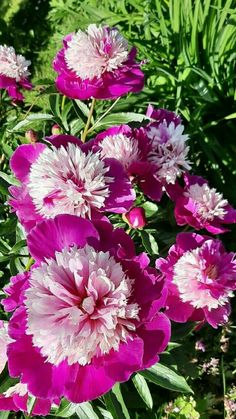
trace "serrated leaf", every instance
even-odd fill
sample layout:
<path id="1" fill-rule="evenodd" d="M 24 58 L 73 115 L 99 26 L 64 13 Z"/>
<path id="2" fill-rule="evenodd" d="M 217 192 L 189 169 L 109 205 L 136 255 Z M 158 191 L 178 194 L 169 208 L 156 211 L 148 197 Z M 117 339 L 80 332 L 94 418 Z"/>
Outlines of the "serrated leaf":
<path id="1" fill-rule="evenodd" d="M 153 407 L 153 401 L 152 396 L 149 389 L 148 385 L 144 377 L 138 373 L 132 378 L 132 380 L 137 391 L 142 399 L 149 409 L 152 409 Z"/>
<path id="2" fill-rule="evenodd" d="M 178 374 L 174 371 L 164 365 L 157 363 L 157 364 L 146 370 L 139 373 L 148 380 L 156 384 L 169 390 L 174 391 L 186 393 L 193 393 L 187 382 L 184 377 Z"/>
<path id="3" fill-rule="evenodd" d="M 143 245 L 148 253 L 151 255 L 155 255 L 159 254 L 159 252 L 158 245 L 155 238 L 152 234 L 145 231 L 145 230 L 141 230 L 143 231 L 140 231 L 141 238 Z"/>

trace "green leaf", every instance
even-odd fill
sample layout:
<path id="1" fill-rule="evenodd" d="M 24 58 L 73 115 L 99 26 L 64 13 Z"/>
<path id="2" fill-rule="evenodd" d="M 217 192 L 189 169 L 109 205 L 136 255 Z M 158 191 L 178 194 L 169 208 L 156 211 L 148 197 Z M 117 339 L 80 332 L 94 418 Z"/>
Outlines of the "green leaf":
<path id="1" fill-rule="evenodd" d="M 35 114 L 31 114 L 14 126 L 11 131 L 14 132 L 20 130 L 20 129 L 29 125 L 34 122 L 40 121 L 44 121 L 53 120 L 54 118 L 54 116 L 50 114 L 37 113 Z"/>
<path id="2" fill-rule="evenodd" d="M 0 172 L 0 177 L 5 180 L 8 184 L 13 185 L 19 186 L 20 184 L 20 183 L 14 176 L 10 175 L 7 174 L 1 171 Z"/>
<path id="3" fill-rule="evenodd" d="M 108 411 L 104 409 L 103 408 L 98 406 L 99 407 L 97 407 L 99 411 L 104 419 L 113 419 L 113 418 L 112 414 Z"/>
<path id="4" fill-rule="evenodd" d="M 92 403 L 87 402 L 83 402 L 85 403 L 78 404 L 76 409 L 76 413 L 79 418 L 80 419 L 99 419 L 98 415 L 95 412 L 91 404 Z"/>
<path id="5" fill-rule="evenodd" d="M 169 390 L 174 391 L 186 393 L 193 393 L 187 382 L 184 377 L 178 374 L 174 371 L 164 365 L 158 363 L 147 370 L 139 372 L 142 376 L 155 384 L 165 388 Z"/>
<path id="6" fill-rule="evenodd" d="M 69 417 L 76 413 L 76 410 L 78 405 L 74 403 L 72 403 L 66 400 L 67 399 L 62 399 L 61 403 L 59 407 L 54 413 L 55 416 L 64 417 Z"/>
<path id="7" fill-rule="evenodd" d="M 159 254 L 159 252 L 158 245 L 155 238 L 152 234 L 145 231 L 145 230 L 141 230 L 143 231 L 140 231 L 141 238 L 143 245 L 148 253 L 151 255 L 155 255 Z"/>
<path id="8" fill-rule="evenodd" d="M 15 244 L 12 248 L 11 251 L 11 253 L 18 253 L 19 251 L 20 250 L 25 247 L 27 246 L 27 244 L 26 240 L 21 240 L 16 243 Z"/>
<path id="9" fill-rule="evenodd" d="M 130 417 L 127 409 L 124 403 L 122 395 L 120 391 L 119 384 L 117 384 L 112 388 L 113 389 L 103 396 L 106 406 L 106 407 L 111 413 L 113 418 L 116 419 L 130 419 Z"/>
<path id="10" fill-rule="evenodd" d="M 145 203 L 141 205 L 142 209 L 143 207 L 145 211 L 145 215 L 147 218 L 151 218 L 152 216 L 157 214 L 158 210 L 158 205 L 152 202 L 148 201 L 145 202 Z"/>
<path id="11" fill-rule="evenodd" d="M 118 113 L 110 114 L 104 117 L 101 121 L 97 123 L 95 121 L 95 129 L 97 130 L 98 128 L 101 129 L 107 128 L 115 125 L 126 124 L 132 122 L 142 122 L 145 120 L 149 121 L 150 120 L 146 115 L 137 113 L 132 113 L 130 112 L 126 113 L 120 112 L 122 113 Z"/>
<path id="12" fill-rule="evenodd" d="M 146 381 L 144 377 L 138 373 L 132 378 L 132 380 L 134 385 L 137 391 L 142 399 L 149 409 L 152 409 L 153 407 L 153 400 L 148 386 Z"/>

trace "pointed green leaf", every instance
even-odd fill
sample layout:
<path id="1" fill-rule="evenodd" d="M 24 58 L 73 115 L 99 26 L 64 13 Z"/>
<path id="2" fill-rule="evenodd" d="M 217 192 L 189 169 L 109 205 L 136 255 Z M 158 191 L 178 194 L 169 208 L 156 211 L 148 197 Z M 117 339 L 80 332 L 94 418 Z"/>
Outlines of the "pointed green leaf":
<path id="1" fill-rule="evenodd" d="M 174 371 L 164 365 L 157 363 L 157 364 L 146 370 L 139 373 L 148 380 L 160 386 L 173 391 L 181 392 L 186 393 L 193 393 L 187 382 L 184 377 L 178 374 Z"/>

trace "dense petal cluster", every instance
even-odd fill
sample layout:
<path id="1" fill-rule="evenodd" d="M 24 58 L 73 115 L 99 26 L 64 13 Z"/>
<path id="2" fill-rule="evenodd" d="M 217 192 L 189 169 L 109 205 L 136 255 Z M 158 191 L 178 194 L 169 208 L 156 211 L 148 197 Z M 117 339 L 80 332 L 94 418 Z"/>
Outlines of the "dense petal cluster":
<path id="1" fill-rule="evenodd" d="M 6 90 L 11 98 L 16 101 L 20 101 L 24 99 L 23 95 L 19 90 L 19 88 L 30 89 L 32 88 L 32 84 L 29 82 L 28 77 L 30 74 L 28 68 L 31 63 L 30 61 L 26 60 L 24 56 L 16 54 L 14 47 L 9 47 L 5 45 L 0 45 L 0 89 L 6 89 Z"/>
<path id="2" fill-rule="evenodd" d="M 204 228 L 214 234 L 219 234 L 228 231 L 224 226 L 224 224 L 236 223 L 236 210 L 231 207 L 226 199 L 224 199 L 221 193 L 217 192 L 215 188 L 210 188 L 207 181 L 201 177 L 185 174 L 184 179 L 185 184 L 183 188 L 177 184 L 173 187 L 168 188 L 168 192 L 170 196 L 175 202 L 175 217 L 178 224 L 181 225 L 189 224 L 198 230 Z"/>
<path id="3" fill-rule="evenodd" d="M 63 49 L 58 52 L 54 61 L 54 69 L 58 74 L 56 81 L 56 85 L 59 91 L 71 98 L 84 99 L 88 99 L 92 97 L 99 99 L 110 99 L 115 98 L 130 92 L 138 92 L 143 88 L 144 76 L 140 68 L 140 64 L 135 62 L 136 50 L 134 47 L 129 51 L 128 44 L 116 28 L 110 28 L 106 26 L 97 26 L 91 23 L 85 32 L 80 30 L 76 33 L 69 34 L 65 37 Z"/>
<path id="4" fill-rule="evenodd" d="M 41 415 L 45 416 L 48 415 L 51 409 L 52 402 L 47 399 L 37 398 L 35 402 L 33 407 L 32 412 L 29 412 L 28 402 L 31 396 L 28 391 L 26 384 L 18 383 L 4 392 L 0 397 L 0 411 L 12 411 L 16 412 L 21 411 L 27 413 L 31 413 L 34 415 Z M 59 400 L 54 400 L 53 403 L 58 404 Z"/>
<path id="5" fill-rule="evenodd" d="M 170 325 L 167 317 L 159 311 L 165 304 L 167 292 L 163 279 L 152 269 L 148 267 L 149 260 L 145 254 L 135 255 L 133 242 L 122 229 L 113 230 L 112 225 L 107 221 L 97 221 L 93 223 L 83 218 L 70 215 L 58 215 L 53 219 L 40 222 L 28 235 L 28 247 L 36 263 L 32 268 L 29 276 L 15 278 L 11 287 L 6 290 L 9 294 L 5 307 L 9 306 L 9 301 L 15 300 L 17 308 L 10 320 L 9 333 L 13 340 L 8 346 L 8 365 L 11 376 L 21 378 L 21 382 L 27 385 L 28 391 L 36 397 L 53 400 L 63 396 L 74 402 L 81 402 L 95 398 L 106 392 L 118 381 L 126 381 L 133 372 L 148 367 L 158 361 L 158 354 L 165 349 L 170 337 Z"/>
<path id="6" fill-rule="evenodd" d="M 126 212 L 131 206 L 135 198 L 135 194 L 130 182 L 121 165 L 114 159 L 106 159 L 102 157 L 99 151 L 88 150 L 87 145 L 83 145 L 76 137 L 60 135 L 47 138 L 52 143 L 50 147 L 39 143 L 31 145 L 21 145 L 14 153 L 11 160 L 11 166 L 16 176 L 21 182 L 21 186 L 15 186 L 10 189 L 13 197 L 9 201 L 27 231 L 37 222 L 45 218 L 52 218 L 58 214 L 71 214 L 91 218 L 97 214 L 106 211 L 121 213 Z"/>
<path id="7" fill-rule="evenodd" d="M 236 287 L 236 261 L 234 253 L 227 253 L 220 241 L 210 237 L 189 233 L 180 233 L 177 237 L 176 244 L 172 246 L 166 259 L 161 258 L 157 260 L 156 265 L 161 271 L 168 282 L 169 295 L 166 303 L 167 307 L 166 312 L 171 319 L 178 322 L 182 322 L 198 320 L 208 322 L 211 326 L 216 327 L 227 322 L 230 311 L 230 300 Z"/>

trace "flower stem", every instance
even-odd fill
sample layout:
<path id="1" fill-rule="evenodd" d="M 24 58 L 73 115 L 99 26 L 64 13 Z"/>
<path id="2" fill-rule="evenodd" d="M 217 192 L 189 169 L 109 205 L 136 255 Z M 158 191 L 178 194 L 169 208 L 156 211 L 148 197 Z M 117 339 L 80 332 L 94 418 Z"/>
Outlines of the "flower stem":
<path id="1" fill-rule="evenodd" d="M 62 98 L 61 108 L 62 112 L 63 112 L 65 104 L 66 97 L 64 94 Z"/>
<path id="2" fill-rule="evenodd" d="M 89 131 L 89 127 L 91 122 L 92 115 L 93 113 L 96 100 L 97 99 L 93 98 L 92 101 L 88 116 L 88 118 L 83 132 L 81 136 L 81 141 L 84 142 L 85 142 L 87 135 Z"/>
<path id="3" fill-rule="evenodd" d="M 225 403 L 226 387 L 226 380 L 224 366 L 224 357 L 222 354 L 221 361 L 221 368 L 222 378 L 223 394 L 223 415 L 224 419 L 226 416 L 225 407 Z"/>
<path id="4" fill-rule="evenodd" d="M 101 120 L 111 111 L 120 99 L 120 97 L 118 97 L 115 101 L 106 111 L 88 130 L 87 133 L 89 133 L 94 130 L 94 129 Z"/>
<path id="5" fill-rule="evenodd" d="M 30 257 L 25 268 L 26 271 L 29 271 L 30 269 L 30 268 L 34 262 L 34 259 Z"/>

